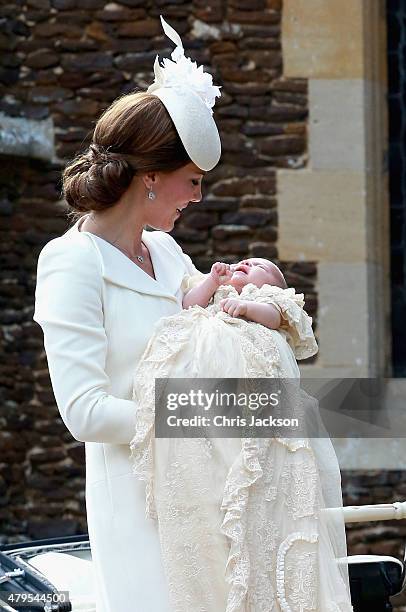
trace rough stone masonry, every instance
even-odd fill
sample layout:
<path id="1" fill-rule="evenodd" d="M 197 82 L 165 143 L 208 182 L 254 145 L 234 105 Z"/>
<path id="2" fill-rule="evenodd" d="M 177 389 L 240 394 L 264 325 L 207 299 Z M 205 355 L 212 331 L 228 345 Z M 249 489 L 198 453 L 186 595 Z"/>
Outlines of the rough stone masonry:
<path id="1" fill-rule="evenodd" d="M 98 115 L 120 94 L 147 87 L 153 80 L 152 68 L 156 53 L 168 57 L 172 49 L 160 27 L 160 13 L 181 34 L 187 53 L 210 70 L 215 84 L 221 85 L 222 97 L 216 104 L 215 115 L 221 134 L 223 153 L 221 163 L 205 177 L 203 202 L 187 211 L 172 233 L 200 270 L 206 271 L 215 259 L 231 262 L 246 256 L 264 256 L 280 263 L 290 285 L 305 293 L 307 311 L 317 317 L 316 265 L 308 262 L 279 262 L 276 243 L 278 230 L 276 168 L 305 168 L 307 161 L 307 80 L 284 78 L 280 28 L 282 0 L 123 0 L 114 3 L 101 0 L 17 0 L 2 4 L 0 16 L 0 115 L 3 119 L 3 134 L 0 138 L 0 248 L 1 252 L 0 295 L 0 541 L 7 541 L 86 532 L 84 493 L 84 446 L 72 438 L 57 413 L 43 349 L 41 329 L 32 321 L 37 256 L 45 243 L 64 232 L 67 227 L 59 173 L 67 161 L 86 146 Z M 386 473 L 344 475 L 345 503 L 383 502 L 405 497 L 406 491 L 400 473 L 392 472 L 390 478 Z M 350 552 L 373 552 L 399 554 L 399 538 L 405 532 L 391 527 L 351 528 L 349 540 Z M 46 144 L 51 136 L 52 148 Z"/>

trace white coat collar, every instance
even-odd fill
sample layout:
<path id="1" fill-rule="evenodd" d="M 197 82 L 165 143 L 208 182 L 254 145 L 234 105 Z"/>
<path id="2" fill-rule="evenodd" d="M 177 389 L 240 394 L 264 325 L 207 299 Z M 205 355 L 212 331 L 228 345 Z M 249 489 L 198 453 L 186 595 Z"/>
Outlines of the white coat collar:
<path id="1" fill-rule="evenodd" d="M 102 238 L 90 232 L 79 231 L 79 224 L 83 219 L 79 219 L 64 235 L 65 238 L 76 238 L 82 235 L 87 235 L 93 242 L 101 258 L 103 278 L 113 283 L 139 292 L 162 297 L 177 301 L 175 295 L 180 286 L 185 272 L 178 255 L 170 245 L 170 240 L 161 232 L 142 231 L 142 239 L 149 250 L 155 274 L 156 280 L 152 278 L 117 248 Z"/>

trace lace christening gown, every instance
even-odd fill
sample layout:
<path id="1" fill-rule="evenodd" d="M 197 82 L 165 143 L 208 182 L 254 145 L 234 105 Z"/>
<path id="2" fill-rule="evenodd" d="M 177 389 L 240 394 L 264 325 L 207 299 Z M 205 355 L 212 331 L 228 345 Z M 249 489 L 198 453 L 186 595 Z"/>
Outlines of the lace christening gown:
<path id="1" fill-rule="evenodd" d="M 345 529 L 342 514 L 341 477 L 335 453 L 329 438 L 154 438 L 154 378 L 252 378 L 259 377 L 299 378 L 299 370 L 295 358 L 302 359 L 317 353 L 317 349 L 310 318 L 303 309 L 303 294 L 265 284 L 261 289 L 250 283 L 244 287 L 240 296 L 232 286 L 220 286 L 206 309 L 195 306 L 159 321 L 135 373 L 133 398 L 137 401 L 136 430 L 131 446 L 134 474 L 146 482 L 146 517 L 158 522 L 163 562 L 168 583 L 173 612 L 351 612 L 347 565 L 337 561 L 346 555 Z M 270 330 L 256 323 L 232 317 L 220 310 L 219 301 L 228 296 L 274 304 L 282 313 L 283 323 L 279 330 Z M 326 520 L 325 508 L 338 508 Z"/>

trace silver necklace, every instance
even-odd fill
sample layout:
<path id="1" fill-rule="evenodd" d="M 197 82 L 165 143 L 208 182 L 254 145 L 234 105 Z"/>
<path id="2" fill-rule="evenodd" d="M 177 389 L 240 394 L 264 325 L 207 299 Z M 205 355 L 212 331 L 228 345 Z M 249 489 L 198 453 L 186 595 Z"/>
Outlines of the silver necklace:
<path id="1" fill-rule="evenodd" d="M 135 256 L 131 255 L 127 250 L 122 247 L 118 246 L 115 242 L 106 241 L 108 242 L 117 248 L 125 254 L 132 260 L 134 260 L 134 257 L 142 264 L 144 263 L 145 259 L 146 258 L 142 255 L 137 255 Z M 144 244 L 143 241 L 142 244 Z"/>
<path id="2" fill-rule="evenodd" d="M 142 255 L 138 255 L 134 256 L 131 254 L 125 249 L 116 244 L 117 240 L 113 242 L 110 241 L 105 238 L 103 239 L 107 241 L 107 242 L 124 253 L 125 254 L 133 261 L 135 257 L 139 263 L 143 264 L 145 261 L 145 257 Z M 90 219 L 94 222 L 97 227 L 98 225 L 97 221 L 94 218 L 93 213 L 91 216 L 90 214 Z M 142 240 L 140 244 L 144 244 L 144 246 L 146 246 L 144 242 Z"/>

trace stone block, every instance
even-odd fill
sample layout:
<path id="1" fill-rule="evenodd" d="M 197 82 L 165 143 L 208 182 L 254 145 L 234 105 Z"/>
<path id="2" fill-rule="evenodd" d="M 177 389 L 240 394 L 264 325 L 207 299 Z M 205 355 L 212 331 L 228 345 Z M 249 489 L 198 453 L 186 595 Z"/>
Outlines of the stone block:
<path id="1" fill-rule="evenodd" d="M 256 141 L 258 144 L 258 148 L 261 154 L 269 156 L 291 155 L 305 152 L 306 147 L 306 140 L 303 136 L 289 135 L 291 136 L 284 135 L 279 136 L 271 136 L 267 138 L 263 138 Z"/>
<path id="2" fill-rule="evenodd" d="M 285 123 L 283 127 L 283 132 L 288 135 L 296 134 L 306 138 L 307 141 L 307 134 L 308 130 L 307 123 L 303 122 L 295 122 L 293 123 Z"/>
<path id="3" fill-rule="evenodd" d="M 282 33 L 284 64 L 284 73 L 286 77 L 328 78 L 344 78 L 349 79 L 362 77 L 364 70 L 364 47 L 363 0 L 342 0 L 338 2 L 327 2 L 323 0 L 285 0 L 283 5 L 282 20 Z"/>
<path id="4" fill-rule="evenodd" d="M 261 38 L 249 36 L 240 41 L 239 47 L 243 50 L 254 49 L 271 49 L 281 51 L 281 44 L 279 40 L 279 27 L 278 31 L 274 38 L 270 35 L 265 38 Z"/>
<path id="5" fill-rule="evenodd" d="M 293 106 L 291 105 L 284 104 L 282 105 L 269 105 L 258 108 L 249 109 L 248 114 L 248 118 L 256 120 L 259 116 L 264 121 L 279 122 L 302 121 L 307 117 L 308 111 L 302 107 Z"/>
<path id="6" fill-rule="evenodd" d="M 55 106 L 55 110 L 64 114 L 76 117 L 79 116 L 90 116 L 94 117 L 99 111 L 99 105 L 96 101 L 90 100 L 85 100 L 76 99 L 74 100 L 67 100 Z"/>
<path id="7" fill-rule="evenodd" d="M 0 199 L 0 216 L 4 216 L 8 217 L 12 215 L 14 212 L 14 207 L 13 202 L 8 199 L 4 197 Z"/>
<path id="8" fill-rule="evenodd" d="M 282 64 L 282 54 L 280 50 L 265 50 L 251 49 L 248 51 L 243 51 L 241 54 L 241 58 L 245 61 L 248 66 L 254 64 L 256 68 L 268 71 L 265 73 L 268 74 L 269 69 L 276 68 L 281 68 Z"/>
<path id="9" fill-rule="evenodd" d="M 110 41 L 110 36 L 106 31 L 104 25 L 98 21 L 93 21 L 88 25 L 86 26 L 85 30 L 85 34 L 86 38 L 90 38 L 100 42 Z"/>
<path id="10" fill-rule="evenodd" d="M 48 68 L 52 66 L 56 66 L 59 62 L 59 56 L 55 52 L 50 49 L 38 49 L 30 53 L 26 56 L 24 64 L 32 68 Z"/>
<path id="11" fill-rule="evenodd" d="M 198 19 L 205 23 L 211 24 L 212 23 L 220 23 L 223 18 L 223 9 L 220 7 L 207 5 L 203 8 L 199 8 L 194 11 L 194 16 Z"/>
<path id="12" fill-rule="evenodd" d="M 292 273 L 291 271 L 287 270 L 285 274 L 286 279 L 289 286 L 295 287 L 296 290 L 300 292 L 306 292 L 314 290 L 314 283 L 313 278 L 303 278 L 303 276 L 299 274 Z M 306 310 L 308 311 L 308 301 L 306 295 Z"/>
<path id="13" fill-rule="evenodd" d="M 196 242 L 188 244 L 189 243 L 184 243 L 183 246 L 184 249 L 193 260 L 196 256 L 206 254 L 207 252 L 207 245 L 204 243 L 200 242 Z"/>
<path id="14" fill-rule="evenodd" d="M 51 6 L 59 11 L 70 10 L 75 9 L 77 6 L 78 0 L 51 0 Z"/>
<path id="15" fill-rule="evenodd" d="M 226 70 L 222 74 L 223 79 L 227 84 L 227 91 L 231 94 L 241 94 L 254 96 L 268 94 L 271 92 L 271 85 L 268 83 L 248 82 L 244 83 L 238 83 L 234 81 L 235 72 Z"/>
<path id="16" fill-rule="evenodd" d="M 284 134 L 284 130 L 281 125 L 258 121 L 247 121 L 242 127 L 242 132 L 248 136 L 278 135 Z"/>
<path id="17" fill-rule="evenodd" d="M 131 7 L 135 7 L 144 6 L 145 4 L 145 0 L 120 0 L 120 4 L 127 5 L 125 6 Z"/>
<path id="18" fill-rule="evenodd" d="M 267 6 L 271 9 L 279 11 L 282 10 L 282 0 L 267 0 Z"/>
<path id="19" fill-rule="evenodd" d="M 204 212 L 197 211 L 195 212 L 191 212 L 184 215 L 184 221 L 185 225 L 192 228 L 197 230 L 211 228 L 216 222 L 215 215 Z"/>
<path id="20" fill-rule="evenodd" d="M 28 92 L 28 98 L 29 102 L 36 104 L 49 104 L 55 102 L 72 98 L 73 92 L 67 88 L 57 87 L 49 85 L 45 85 L 34 88 Z"/>
<path id="21" fill-rule="evenodd" d="M 97 49 L 98 45 L 96 40 L 92 39 L 74 40 L 67 38 L 59 38 L 55 43 L 55 48 L 60 52 L 74 53 L 85 52 L 90 52 Z"/>
<path id="22" fill-rule="evenodd" d="M 262 26 L 259 24 L 255 24 L 243 23 L 243 24 L 236 26 L 239 37 L 240 37 L 242 33 L 243 39 L 253 38 L 257 38 L 261 39 L 268 38 L 269 40 L 273 38 L 279 38 L 281 33 L 281 28 L 279 23 L 276 25 L 268 25 Z"/>
<path id="23" fill-rule="evenodd" d="M 241 201 L 243 208 L 257 208 L 272 209 L 276 209 L 277 203 L 277 199 L 273 197 L 269 197 L 264 195 L 249 195 L 251 194 L 242 196 Z"/>
<path id="24" fill-rule="evenodd" d="M 381 365 L 379 355 L 385 348 L 376 341 L 379 330 L 379 320 L 383 312 L 383 295 L 379 300 L 376 294 L 374 279 L 380 279 L 379 265 L 361 263 L 333 263 L 329 262 L 318 265 L 318 295 L 320 304 L 318 316 L 320 356 L 320 365 L 329 368 L 362 368 L 368 376 L 382 375 Z"/>
<path id="25" fill-rule="evenodd" d="M 114 65 L 120 70 L 130 71 L 130 72 L 139 70 L 142 68 L 147 68 L 148 70 L 152 70 L 153 63 L 156 56 L 156 51 L 145 51 L 147 52 L 133 53 L 128 53 L 118 56 L 114 60 Z"/>
<path id="26" fill-rule="evenodd" d="M 208 232 L 201 229 L 198 230 L 190 227 L 181 226 L 177 224 L 171 233 L 172 237 L 177 241 L 180 241 L 182 244 L 182 248 L 184 248 L 184 242 L 192 243 L 196 243 L 203 242 L 208 239 Z"/>
<path id="27" fill-rule="evenodd" d="M 38 9 L 49 9 L 50 7 L 50 0 L 27 0 L 27 5 L 33 8 Z"/>
<path id="28" fill-rule="evenodd" d="M 113 59 L 110 53 L 106 52 L 101 54 L 97 52 L 86 52 L 88 53 L 73 54 L 66 54 L 62 57 L 61 64 L 63 69 L 75 71 L 78 70 L 83 72 L 101 70 L 109 68 L 113 65 Z"/>
<path id="29" fill-rule="evenodd" d="M 214 249 L 221 254 L 228 254 L 238 256 L 243 256 L 248 251 L 249 245 L 249 240 L 242 238 L 238 238 L 234 239 L 230 239 L 214 243 Z"/>
<path id="30" fill-rule="evenodd" d="M 234 7 L 240 10 L 249 11 L 264 11 L 267 7 L 267 0 L 230 0 L 229 5 Z"/>
<path id="31" fill-rule="evenodd" d="M 257 24 L 263 26 L 263 24 L 268 24 L 272 25 L 280 23 L 280 13 L 276 11 L 268 10 L 259 11 L 251 10 L 234 10 L 230 9 L 228 12 L 228 19 L 231 23 L 250 24 Z"/>
<path id="32" fill-rule="evenodd" d="M 218 239 L 225 239 L 230 237 L 234 237 L 237 235 L 245 235 L 250 233 L 252 229 L 248 226 L 240 225 L 231 225 L 233 224 L 226 225 L 218 225 L 212 229 L 211 234 L 213 238 Z"/>
<path id="33" fill-rule="evenodd" d="M 365 171 L 366 160 L 365 151 L 365 110 L 371 102 L 372 91 L 369 84 L 360 79 L 309 79 L 309 105 L 310 109 L 309 126 L 309 151 L 311 167 L 315 170 L 348 170 L 358 172 Z"/>
<path id="34" fill-rule="evenodd" d="M 244 149 L 249 147 L 249 144 L 251 144 L 245 136 L 237 133 L 221 133 L 220 136 L 221 136 L 222 150 L 225 151 L 231 151 L 238 152 Z"/>
<path id="35" fill-rule="evenodd" d="M 275 223 L 276 219 L 276 214 L 272 211 L 249 209 L 251 210 L 245 211 L 241 210 L 235 213 L 224 213 L 222 216 L 222 221 L 226 224 L 237 224 L 246 225 L 250 227 L 260 227 L 265 225 L 268 223 Z"/>
<path id="36" fill-rule="evenodd" d="M 299 93 L 306 94 L 308 90 L 308 80 L 299 78 L 295 79 L 289 79 L 284 76 L 278 79 L 274 79 L 272 83 L 272 87 L 273 91 L 279 91 L 295 93 Z"/>
<path id="37" fill-rule="evenodd" d="M 239 105 L 235 104 L 230 104 L 225 106 L 221 107 L 217 110 L 217 114 L 223 117 L 237 117 L 246 118 L 248 115 L 248 109 Z"/>
<path id="38" fill-rule="evenodd" d="M 245 178 L 236 178 L 226 179 L 215 184 L 212 188 L 212 194 L 215 196 L 225 197 L 232 196 L 237 197 L 247 195 L 261 194 L 270 195 L 275 193 L 275 179 L 272 177 L 251 177 L 249 176 Z"/>
<path id="39" fill-rule="evenodd" d="M 46 119 L 43 121 L 38 121 L 15 117 L 7 117 L 4 113 L 0 113 L 0 153 L 8 155 L 12 155 L 50 160 L 54 158 L 54 128 L 52 119 Z"/>
<path id="40" fill-rule="evenodd" d="M 80 0 L 79 4 L 81 9 L 86 10 L 93 10 L 102 9 L 105 3 L 105 0 Z"/>
<path id="41" fill-rule="evenodd" d="M 141 38 L 157 36 L 161 34 L 162 30 L 161 23 L 157 20 L 146 19 L 138 21 L 131 21 L 127 23 L 120 24 L 117 28 L 117 35 L 123 37 L 141 37 Z"/>
<path id="42" fill-rule="evenodd" d="M 110 40 L 109 45 L 110 49 L 114 52 L 120 54 L 143 52 L 150 50 L 152 46 L 152 42 L 150 39 L 140 38 L 135 39 L 116 39 Z"/>
<path id="43" fill-rule="evenodd" d="M 218 41 L 210 43 L 210 51 L 212 55 L 222 54 L 226 53 L 234 57 L 237 52 L 237 47 L 235 43 L 230 41 Z"/>
<path id="44" fill-rule="evenodd" d="M 256 149 L 248 147 L 242 151 L 234 151 L 236 152 L 225 151 L 223 152 L 222 161 L 228 164 L 236 166 L 241 166 L 245 168 L 247 173 L 251 171 L 257 165 L 259 161 L 264 161 L 258 155 Z"/>
<path id="45" fill-rule="evenodd" d="M 217 198 L 210 196 L 204 199 L 204 209 L 207 211 L 214 211 L 221 212 L 226 211 L 230 212 L 233 211 L 237 211 L 239 206 L 239 199 L 235 197 L 231 197 Z"/>
<path id="46" fill-rule="evenodd" d="M 33 28 L 32 35 L 35 37 L 52 39 L 60 36 L 64 36 L 68 38 L 79 39 L 83 33 L 83 32 L 79 25 L 71 24 L 62 20 L 58 22 L 54 21 L 51 22 L 41 23 L 37 25 Z"/>
<path id="47" fill-rule="evenodd" d="M 27 458 L 31 463 L 36 464 L 44 463 L 49 462 L 56 462 L 61 460 L 65 458 L 66 454 L 64 450 L 60 448 L 46 449 L 42 449 L 38 447 L 34 447 L 34 449 L 29 450 L 27 453 Z"/>
<path id="48" fill-rule="evenodd" d="M 350 172 L 314 172 L 307 170 L 300 171 L 280 170 L 278 174 L 278 201 L 279 237 L 278 246 L 281 259 L 288 261 L 353 262 L 361 262 L 367 259 L 365 216 L 366 212 L 365 181 L 362 173 Z"/>
<path id="49" fill-rule="evenodd" d="M 259 95 L 254 96 L 248 95 L 243 95 L 237 94 L 233 97 L 237 104 L 248 106 L 262 106 L 270 102 L 270 96 L 268 95 L 261 96 Z"/>
<path id="50" fill-rule="evenodd" d="M 144 9 L 133 9 L 127 8 L 115 2 L 111 2 L 104 5 L 103 10 L 97 12 L 96 16 L 98 20 L 110 22 L 128 21 L 132 21 L 143 18 L 146 14 Z"/>
<path id="51" fill-rule="evenodd" d="M 275 243 L 278 235 L 277 228 L 269 225 L 265 225 L 267 226 L 261 227 L 256 229 L 256 236 L 258 240 L 261 240 L 270 242 Z"/>
<path id="52" fill-rule="evenodd" d="M 252 88 L 254 81 L 254 85 L 258 83 L 263 83 L 268 81 L 268 76 L 261 70 L 247 70 L 234 68 L 227 66 L 228 67 L 221 70 L 224 79 L 233 84 L 238 83 L 246 84 Z M 231 88 L 230 90 L 230 84 L 228 84 L 227 88 L 230 93 L 237 93 Z M 268 93 L 269 90 L 269 84 L 263 90 Z M 238 91 L 243 91 L 240 86 Z"/>
<path id="53" fill-rule="evenodd" d="M 272 260 L 277 257 L 277 250 L 275 245 L 269 243 L 263 242 L 252 242 L 249 247 L 249 251 L 250 257 L 257 258 L 264 258 Z"/>
<path id="54" fill-rule="evenodd" d="M 293 93 L 289 92 L 275 91 L 273 94 L 273 101 L 278 104 L 290 104 L 298 106 L 307 107 L 307 97 L 301 94 Z"/>
<path id="55" fill-rule="evenodd" d="M 217 40 L 221 40 L 221 29 L 216 26 L 207 24 L 203 21 L 196 19 L 193 23 L 193 28 L 191 32 L 191 37 L 199 41 L 204 40 L 208 41 Z M 224 43 L 226 48 L 228 43 Z"/>

